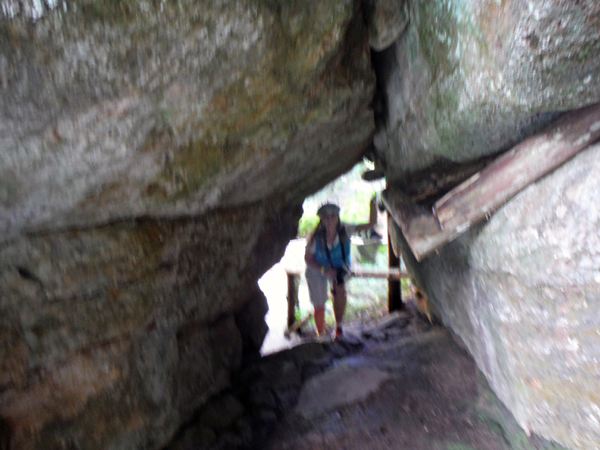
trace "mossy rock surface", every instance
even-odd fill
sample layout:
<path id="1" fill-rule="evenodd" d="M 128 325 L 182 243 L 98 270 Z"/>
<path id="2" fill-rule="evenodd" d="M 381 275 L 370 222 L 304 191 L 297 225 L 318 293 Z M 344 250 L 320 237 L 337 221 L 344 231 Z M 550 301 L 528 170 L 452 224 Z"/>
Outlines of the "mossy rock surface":
<path id="1" fill-rule="evenodd" d="M 366 148 L 375 124 L 370 106 L 375 86 L 369 51 L 368 34 L 358 3 L 353 0 L 328 2 L 230 1 L 129 2 L 103 1 L 58 2 L 54 8 L 45 8 L 34 21 L 34 9 L 18 8 L 13 18 L 0 17 L 0 56 L 3 68 L 0 83 L 12 88 L 0 91 L 0 113 L 7 132 L 0 159 L 0 199 L 8 210 L 0 219 L 3 240 L 23 230 L 85 226 L 139 216 L 170 217 L 202 213 L 210 209 L 255 202 L 287 190 L 293 202 L 350 168 Z"/>
<path id="2" fill-rule="evenodd" d="M 378 132 L 382 136 L 377 140 L 389 181 L 400 181 L 409 174 L 439 161 L 466 162 L 507 149 L 542 127 L 555 117 L 554 113 L 577 108 L 600 100 L 600 27 L 599 23 L 600 7 L 595 1 L 578 3 L 534 1 L 527 4 L 517 1 L 457 1 L 427 0 L 410 3 L 410 24 L 395 44 L 377 56 L 378 76 L 384 86 L 386 110 L 384 122 Z"/>

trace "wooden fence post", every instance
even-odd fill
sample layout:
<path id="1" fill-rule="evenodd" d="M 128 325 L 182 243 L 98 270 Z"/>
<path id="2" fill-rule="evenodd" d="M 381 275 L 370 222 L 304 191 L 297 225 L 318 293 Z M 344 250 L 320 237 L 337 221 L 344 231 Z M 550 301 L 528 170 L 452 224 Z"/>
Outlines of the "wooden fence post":
<path id="1" fill-rule="evenodd" d="M 401 291 L 401 278 L 395 279 L 391 277 L 388 280 L 388 311 L 391 312 L 401 310 L 403 306 Z M 400 263 L 400 259 L 395 255 L 391 241 L 391 237 L 388 231 L 388 264 L 389 268 L 399 268 Z"/>
<path id="2" fill-rule="evenodd" d="M 287 295 L 288 311 L 287 324 L 288 322 L 288 328 L 291 328 L 295 321 L 295 316 L 296 306 L 298 303 L 298 287 L 299 275 L 287 272 L 287 279 L 288 291 Z"/>

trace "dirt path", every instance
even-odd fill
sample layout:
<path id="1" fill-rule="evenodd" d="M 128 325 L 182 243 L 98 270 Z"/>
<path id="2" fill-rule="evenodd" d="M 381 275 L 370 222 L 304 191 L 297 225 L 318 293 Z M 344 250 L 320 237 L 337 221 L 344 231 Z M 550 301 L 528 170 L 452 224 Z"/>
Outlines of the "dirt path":
<path id="1" fill-rule="evenodd" d="M 536 436 L 527 437 L 490 389 L 486 381 L 467 352 L 457 345 L 448 329 L 432 325 L 412 310 L 384 317 L 370 326 L 356 324 L 345 327 L 346 339 L 322 343 L 310 338 L 292 348 L 248 361 L 232 381 L 232 389 L 213 397 L 178 434 L 164 450 L 496 450 L 560 450 L 560 446 L 547 442 Z"/>
<path id="2" fill-rule="evenodd" d="M 309 378 L 302 386 L 297 405 L 276 424 L 264 448 L 271 450 L 363 450 L 367 449 L 452 450 L 561 449 L 535 436 L 528 438 L 492 392 L 470 356 L 456 344 L 448 330 L 432 326 L 422 318 L 406 313 L 388 327 L 365 334 L 354 340 L 355 345 L 363 344 L 362 349 L 337 360 L 324 371 Z"/>

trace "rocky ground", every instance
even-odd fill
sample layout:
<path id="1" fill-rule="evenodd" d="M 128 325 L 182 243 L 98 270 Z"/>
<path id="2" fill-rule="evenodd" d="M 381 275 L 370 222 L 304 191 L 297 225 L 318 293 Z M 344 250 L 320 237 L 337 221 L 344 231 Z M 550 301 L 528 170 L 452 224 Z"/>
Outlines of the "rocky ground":
<path id="1" fill-rule="evenodd" d="M 276 353 L 249 363 L 236 382 L 237 389 L 213 401 L 175 441 L 168 450 L 214 449 L 317 450 L 409 449 L 414 450 L 557 450 L 563 448 L 533 435 L 528 438 L 492 392 L 470 356 L 454 340 L 449 329 L 431 324 L 415 312 L 408 310 L 387 317 L 375 324 L 349 327 L 343 340 L 324 342 L 308 341 L 292 349 Z"/>

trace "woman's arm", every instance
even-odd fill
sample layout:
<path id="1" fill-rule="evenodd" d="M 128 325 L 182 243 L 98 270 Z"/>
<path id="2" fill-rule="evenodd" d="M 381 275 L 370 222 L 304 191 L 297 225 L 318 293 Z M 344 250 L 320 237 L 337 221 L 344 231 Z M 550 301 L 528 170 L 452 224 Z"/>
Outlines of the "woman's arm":
<path id="1" fill-rule="evenodd" d="M 309 246 L 311 244 L 307 244 L 305 251 L 305 260 L 306 264 L 310 266 L 320 270 L 322 266 L 317 262 L 315 258 L 315 254 L 310 251 Z"/>
<path id="2" fill-rule="evenodd" d="M 358 232 L 373 229 L 377 221 L 377 212 L 376 197 L 373 197 L 370 202 L 370 210 L 369 223 L 357 224 L 355 227 L 355 231 Z"/>

